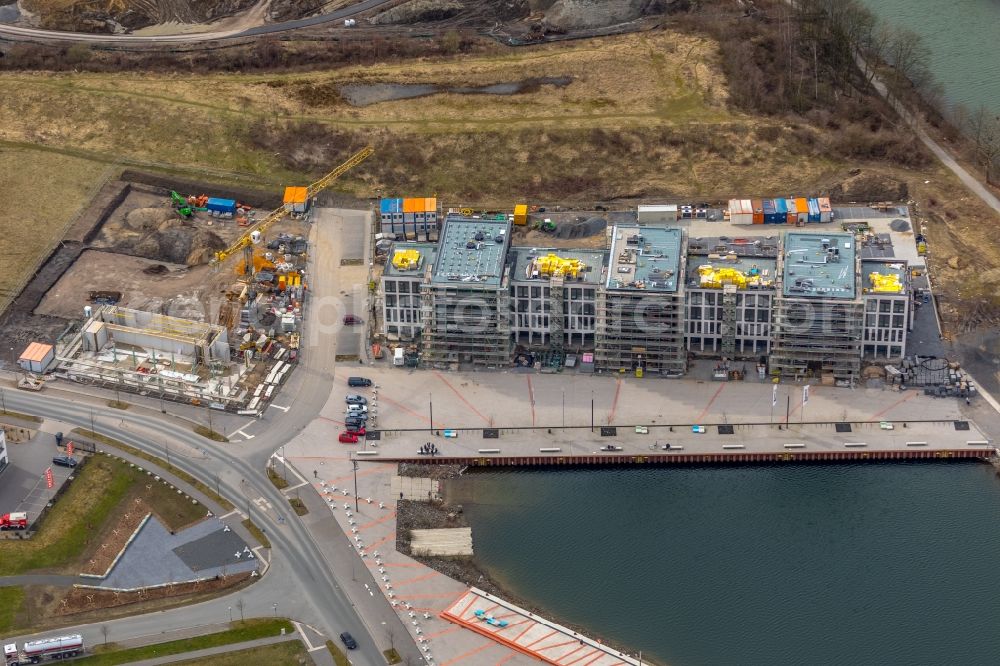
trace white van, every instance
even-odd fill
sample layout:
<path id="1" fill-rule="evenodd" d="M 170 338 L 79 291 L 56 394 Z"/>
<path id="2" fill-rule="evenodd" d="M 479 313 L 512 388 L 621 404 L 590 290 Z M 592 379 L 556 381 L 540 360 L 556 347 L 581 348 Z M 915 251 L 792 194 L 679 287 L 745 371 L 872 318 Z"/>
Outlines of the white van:
<path id="1" fill-rule="evenodd" d="M 393 363 L 394 366 L 404 366 L 404 350 L 402 347 L 398 347 L 394 350 Z"/>

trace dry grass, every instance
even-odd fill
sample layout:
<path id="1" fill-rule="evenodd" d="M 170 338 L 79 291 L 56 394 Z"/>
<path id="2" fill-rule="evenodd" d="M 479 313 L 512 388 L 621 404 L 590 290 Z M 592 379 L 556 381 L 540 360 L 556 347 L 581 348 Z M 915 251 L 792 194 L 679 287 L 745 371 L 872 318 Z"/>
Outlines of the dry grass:
<path id="1" fill-rule="evenodd" d="M 0 146 L 0 171 L 3 175 L 3 205 L 0 209 L 0 254 L 4 259 L 0 264 L 0 311 L 6 306 L 11 293 L 34 267 L 36 261 L 60 239 L 71 216 L 85 204 L 93 186 L 100 181 L 104 168 L 89 161 L 52 153 Z"/>

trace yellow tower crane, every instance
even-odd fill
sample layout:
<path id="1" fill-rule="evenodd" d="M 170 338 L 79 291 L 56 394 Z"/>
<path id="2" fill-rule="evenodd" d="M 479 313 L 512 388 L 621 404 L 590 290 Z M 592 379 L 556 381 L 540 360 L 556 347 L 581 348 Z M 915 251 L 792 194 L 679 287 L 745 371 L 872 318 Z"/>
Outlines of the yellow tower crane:
<path id="1" fill-rule="evenodd" d="M 227 248 L 216 253 L 215 262 L 221 262 L 236 252 L 250 248 L 252 252 L 253 245 L 261 240 L 265 231 L 274 224 L 284 218 L 288 211 L 283 206 L 270 213 L 260 221 L 248 229 L 243 235 Z M 311 199 L 342 175 L 372 155 L 374 151 L 374 147 L 368 146 L 352 155 L 349 159 L 319 180 L 307 186 L 307 199 Z M 246 267 L 253 267 L 252 257 L 246 263 Z"/>

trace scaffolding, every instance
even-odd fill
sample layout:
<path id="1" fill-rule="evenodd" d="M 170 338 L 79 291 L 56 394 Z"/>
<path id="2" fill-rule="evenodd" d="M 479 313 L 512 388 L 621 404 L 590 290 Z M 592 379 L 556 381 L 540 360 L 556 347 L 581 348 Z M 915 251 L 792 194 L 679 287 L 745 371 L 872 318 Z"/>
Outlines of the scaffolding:
<path id="1" fill-rule="evenodd" d="M 485 367 L 501 367 L 510 364 L 512 352 L 509 315 L 510 305 L 509 287 L 505 278 L 496 288 L 460 288 L 455 286 L 427 283 L 422 286 L 423 348 L 423 361 L 434 364 L 468 363 Z"/>
<path id="2" fill-rule="evenodd" d="M 723 357 L 727 359 L 734 359 L 736 348 L 737 288 L 737 284 L 725 284 L 723 288 L 722 306 L 721 337 L 721 352 Z"/>
<path id="3" fill-rule="evenodd" d="M 549 348 L 556 352 L 562 352 L 564 345 L 564 329 L 565 325 L 564 304 L 564 279 L 561 271 L 551 276 L 549 295 Z"/>
<path id="4" fill-rule="evenodd" d="M 684 296 L 675 292 L 647 292 L 632 290 L 616 290 L 600 289 L 597 300 L 597 324 L 595 340 L 595 365 L 599 370 L 656 372 L 666 375 L 683 374 L 686 370 L 686 354 L 683 329 L 684 317 Z"/>

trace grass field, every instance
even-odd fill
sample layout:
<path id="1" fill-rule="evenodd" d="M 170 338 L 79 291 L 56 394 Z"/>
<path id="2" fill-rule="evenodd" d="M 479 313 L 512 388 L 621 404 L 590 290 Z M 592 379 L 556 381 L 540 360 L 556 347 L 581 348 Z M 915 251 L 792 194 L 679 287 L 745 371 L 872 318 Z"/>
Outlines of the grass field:
<path id="1" fill-rule="evenodd" d="M 4 203 L 0 210 L 0 254 L 5 259 L 0 262 L 0 311 L 4 308 L 23 279 L 30 276 L 35 264 L 61 237 L 71 216 L 87 202 L 94 186 L 99 182 L 106 167 L 86 160 L 55 153 L 6 146 L 0 143 L 0 170 L 3 180 Z M 0 138 L 6 133 L 0 128 Z"/>
<path id="2" fill-rule="evenodd" d="M 243 642 L 261 638 L 279 635 L 282 629 L 289 633 L 295 630 L 287 619 L 251 619 L 250 620 L 233 622 L 230 630 L 179 640 L 121 650 L 112 645 L 98 647 L 99 653 L 80 659 L 73 663 L 87 664 L 93 666 L 110 666 L 148 659 L 180 654 L 197 650 Z M 255 661 L 251 663 L 269 663 Z"/>
<path id="3" fill-rule="evenodd" d="M 0 542 L 0 575 L 14 575 L 31 571 L 59 569 L 75 573 L 77 564 L 88 548 L 94 544 L 104 524 L 128 497 L 142 494 L 170 525 L 180 526 L 204 515 L 204 507 L 196 506 L 161 484 L 151 483 L 152 489 L 145 488 L 150 477 L 129 467 L 126 463 L 99 455 L 86 463 L 76 474 L 76 478 L 50 511 L 40 529 L 31 540 L 7 540 Z"/>
<path id="4" fill-rule="evenodd" d="M 0 587 L 0 635 L 9 631 L 15 626 L 15 621 L 19 610 L 22 606 L 25 599 L 25 592 L 23 588 L 18 586 Z"/>
<path id="5" fill-rule="evenodd" d="M 248 664 L 291 664 L 310 663 L 308 653 L 304 645 L 299 641 L 285 641 L 285 642 L 196 659 L 175 662 L 175 666 L 244 666 Z"/>

